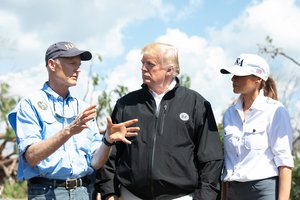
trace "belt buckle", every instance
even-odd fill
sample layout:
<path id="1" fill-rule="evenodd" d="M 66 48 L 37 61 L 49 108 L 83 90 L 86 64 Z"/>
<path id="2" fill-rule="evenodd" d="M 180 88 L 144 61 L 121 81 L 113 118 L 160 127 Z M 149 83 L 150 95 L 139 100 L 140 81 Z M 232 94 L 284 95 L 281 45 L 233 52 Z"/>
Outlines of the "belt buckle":
<path id="1" fill-rule="evenodd" d="M 68 189 L 75 189 L 76 188 L 78 184 L 78 180 L 76 179 L 67 179 L 65 182 L 65 188 Z"/>

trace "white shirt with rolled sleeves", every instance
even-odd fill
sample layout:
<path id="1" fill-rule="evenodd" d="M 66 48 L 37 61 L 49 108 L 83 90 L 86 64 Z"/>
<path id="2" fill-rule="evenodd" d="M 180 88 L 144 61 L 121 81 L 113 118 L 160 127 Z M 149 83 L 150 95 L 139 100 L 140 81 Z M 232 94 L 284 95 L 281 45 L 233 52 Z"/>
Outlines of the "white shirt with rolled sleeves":
<path id="1" fill-rule="evenodd" d="M 292 153 L 292 130 L 288 113 L 284 107 L 280 102 L 264 96 L 262 90 L 261 90 L 248 112 L 244 120 L 243 112 L 242 101 L 241 97 L 239 97 L 238 101 L 227 110 L 224 115 L 223 124 L 224 148 L 225 166 L 223 174 L 223 181 L 238 181 L 243 182 L 262 179 L 271 177 L 278 176 L 278 166 L 284 166 L 293 167 L 294 165 Z"/>

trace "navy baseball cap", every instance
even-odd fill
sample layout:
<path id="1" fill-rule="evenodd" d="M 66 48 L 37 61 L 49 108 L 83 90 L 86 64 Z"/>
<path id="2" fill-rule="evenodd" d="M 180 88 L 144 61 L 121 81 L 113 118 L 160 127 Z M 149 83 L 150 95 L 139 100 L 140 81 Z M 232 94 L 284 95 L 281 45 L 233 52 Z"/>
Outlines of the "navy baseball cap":
<path id="1" fill-rule="evenodd" d="M 83 50 L 79 50 L 73 43 L 69 42 L 58 42 L 56 43 L 51 45 L 47 50 L 45 56 L 46 66 L 49 59 L 61 58 L 59 57 L 66 58 L 71 57 L 80 56 L 81 60 L 86 61 L 91 59 L 92 58 L 92 54 L 88 51 Z"/>

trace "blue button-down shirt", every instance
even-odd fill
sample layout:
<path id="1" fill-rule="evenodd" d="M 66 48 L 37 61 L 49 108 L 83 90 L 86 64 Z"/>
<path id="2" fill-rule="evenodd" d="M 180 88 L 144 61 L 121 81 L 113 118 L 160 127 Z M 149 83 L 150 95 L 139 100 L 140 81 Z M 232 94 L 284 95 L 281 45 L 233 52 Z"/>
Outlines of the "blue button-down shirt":
<path id="1" fill-rule="evenodd" d="M 73 97 L 69 94 L 67 98 L 64 99 L 53 91 L 48 85 L 46 82 L 41 90 L 21 100 L 13 111 L 8 116 L 10 123 L 16 133 L 19 155 L 18 178 L 21 180 L 26 180 L 38 176 L 54 179 L 78 178 L 92 173 L 93 169 L 91 166 L 91 155 L 100 145 L 102 137 L 100 134 L 95 119 L 87 123 L 88 128 L 70 138 L 69 140 L 56 151 L 48 157 L 40 162 L 34 167 L 30 166 L 26 160 L 24 154 L 27 148 L 31 145 L 39 141 L 44 140 L 54 135 L 72 122 L 80 112 L 81 112 L 89 105 L 84 102 Z"/>

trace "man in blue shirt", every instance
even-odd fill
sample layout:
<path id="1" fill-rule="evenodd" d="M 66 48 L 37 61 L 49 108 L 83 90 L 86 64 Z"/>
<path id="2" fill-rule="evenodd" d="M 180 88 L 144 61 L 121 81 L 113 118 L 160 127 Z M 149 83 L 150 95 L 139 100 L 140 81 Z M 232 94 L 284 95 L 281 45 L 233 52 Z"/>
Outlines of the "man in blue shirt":
<path id="1" fill-rule="evenodd" d="M 69 42 L 59 42 L 52 45 L 47 49 L 45 57 L 46 65 L 48 73 L 48 80 L 44 85 L 42 89 L 29 95 L 28 97 L 22 99 L 16 107 L 9 115 L 9 121 L 16 134 L 19 154 L 18 178 L 21 180 L 28 180 L 28 199 L 89 199 L 91 191 L 89 191 L 90 180 L 88 177 L 97 169 L 101 168 L 107 160 L 112 146 L 115 141 L 122 141 L 129 144 L 131 143 L 126 137 L 136 136 L 139 127 L 129 127 L 138 121 L 134 119 L 118 124 L 113 124 L 110 118 L 107 119 L 107 129 L 106 134 L 102 137 L 99 133 L 95 118 L 96 116 L 96 105 L 91 106 L 71 95 L 69 88 L 76 85 L 80 69 L 81 61 L 86 61 L 92 59 L 92 54 L 88 51 L 79 50 L 75 45 Z"/>

